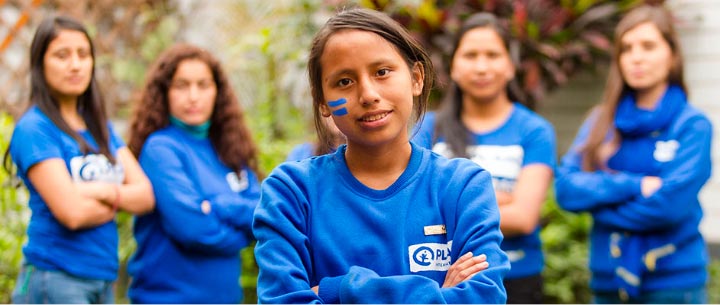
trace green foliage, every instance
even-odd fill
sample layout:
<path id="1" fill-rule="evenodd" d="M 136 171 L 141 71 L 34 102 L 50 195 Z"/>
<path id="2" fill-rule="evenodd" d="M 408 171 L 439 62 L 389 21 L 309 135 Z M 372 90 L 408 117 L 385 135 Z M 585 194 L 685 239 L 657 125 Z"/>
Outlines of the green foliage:
<path id="1" fill-rule="evenodd" d="M 0 303 L 10 303 L 10 299 L 22 260 L 22 247 L 26 239 L 25 234 L 29 213 L 26 202 L 27 200 L 27 192 L 24 188 L 20 187 L 16 177 L 9 174 L 4 170 L 0 168 Z M 0 112 L 0 154 L 4 154 L 9 144 L 14 124 L 11 116 L 4 112 Z"/>
<path id="2" fill-rule="evenodd" d="M 546 263 L 543 275 L 545 281 L 544 290 L 546 303 L 589 303 L 591 293 L 588 285 L 590 277 L 590 273 L 588 269 L 588 237 L 592 221 L 588 214 L 575 214 L 564 211 L 556 203 L 553 196 L 551 196 L 544 206 L 542 217 L 544 224 L 541 234 Z"/>
<path id="3" fill-rule="evenodd" d="M 712 259 L 709 269 L 709 276 L 710 278 L 707 290 L 708 292 L 708 300 L 709 304 L 720 304 L 720 259 Z"/>

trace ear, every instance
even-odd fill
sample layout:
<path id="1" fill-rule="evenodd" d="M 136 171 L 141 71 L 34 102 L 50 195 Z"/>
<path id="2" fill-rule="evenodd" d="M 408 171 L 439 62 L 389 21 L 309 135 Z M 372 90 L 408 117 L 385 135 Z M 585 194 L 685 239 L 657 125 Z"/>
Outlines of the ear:
<path id="1" fill-rule="evenodd" d="M 507 81 L 509 82 L 513 80 L 515 76 L 516 71 L 516 67 L 514 63 L 511 60 L 510 65 L 510 70 L 509 68 L 507 72 L 506 70 L 506 74 L 505 76 Z"/>
<path id="2" fill-rule="evenodd" d="M 513 80 L 515 76 L 515 70 L 514 68 L 508 71 L 507 70 L 506 76 L 506 80 L 509 82 Z"/>
<path id="3" fill-rule="evenodd" d="M 324 101 L 323 103 L 319 105 L 319 110 L 321 115 L 326 118 L 331 116 L 331 111 L 327 104 Z"/>
<path id="4" fill-rule="evenodd" d="M 424 86 L 424 74 L 425 72 L 422 63 L 418 62 L 415 62 L 412 68 L 411 74 L 412 80 L 412 90 L 413 96 L 419 96 L 422 94 Z"/>

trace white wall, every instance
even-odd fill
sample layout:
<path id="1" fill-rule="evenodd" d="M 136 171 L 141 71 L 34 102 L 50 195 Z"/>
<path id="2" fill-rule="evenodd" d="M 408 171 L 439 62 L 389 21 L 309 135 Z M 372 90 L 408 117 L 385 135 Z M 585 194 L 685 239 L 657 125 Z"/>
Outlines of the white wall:
<path id="1" fill-rule="evenodd" d="M 703 110 L 710 119 L 714 125 L 713 156 L 714 165 L 713 176 L 701 192 L 700 199 L 703 205 L 705 216 L 701 225 L 701 229 L 707 241 L 713 243 L 720 243 L 720 0 L 671 0 L 666 3 L 672 10 L 674 15 L 678 19 L 676 23 L 684 54 L 686 79 L 690 92 L 690 102 Z"/>

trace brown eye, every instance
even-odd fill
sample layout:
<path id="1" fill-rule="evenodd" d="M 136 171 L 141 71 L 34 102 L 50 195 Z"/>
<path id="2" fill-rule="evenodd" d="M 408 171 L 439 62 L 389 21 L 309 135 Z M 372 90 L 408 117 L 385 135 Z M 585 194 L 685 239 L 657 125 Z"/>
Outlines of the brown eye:
<path id="1" fill-rule="evenodd" d="M 199 81 L 198 87 L 202 89 L 207 89 L 213 86 L 214 84 L 214 82 L 210 80 L 204 80 L 200 82 Z"/>
<path id="2" fill-rule="evenodd" d="M 487 53 L 487 57 L 490 59 L 496 59 L 500 57 L 500 53 L 498 52 L 491 51 Z"/>
<path id="3" fill-rule="evenodd" d="M 171 84 L 171 88 L 177 90 L 184 90 L 188 88 L 189 87 L 189 83 L 186 81 L 182 81 L 182 80 L 180 81 L 173 81 Z"/>
<path id="4" fill-rule="evenodd" d="M 649 51 L 654 49 L 658 46 L 657 45 L 655 42 L 651 41 L 646 41 L 642 43 L 643 50 L 644 49 Z"/>
<path id="5" fill-rule="evenodd" d="M 82 49 L 78 51 L 78 55 L 79 57 L 84 59 L 85 58 L 90 57 L 90 53 L 89 50 L 83 49 Z"/>
<path id="6" fill-rule="evenodd" d="M 341 79 L 336 83 L 338 87 L 344 87 L 349 85 L 353 82 L 351 80 L 347 78 L 342 78 L 344 79 Z"/>
<path id="7" fill-rule="evenodd" d="M 375 74 L 378 76 L 385 76 L 389 74 L 390 72 L 390 70 L 386 68 L 382 69 L 381 69 Z"/>
<path id="8" fill-rule="evenodd" d="M 55 53 L 54 52 L 54 56 L 58 58 L 63 60 L 66 59 L 70 56 L 70 52 L 66 50 L 62 50 Z"/>

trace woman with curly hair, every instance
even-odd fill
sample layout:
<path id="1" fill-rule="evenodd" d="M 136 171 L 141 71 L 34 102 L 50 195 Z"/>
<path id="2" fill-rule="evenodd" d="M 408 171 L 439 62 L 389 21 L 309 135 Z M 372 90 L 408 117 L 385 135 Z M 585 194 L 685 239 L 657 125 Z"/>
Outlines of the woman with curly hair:
<path id="1" fill-rule="evenodd" d="M 152 182 L 157 200 L 156 209 L 152 214 L 136 218 L 134 230 L 138 248 L 129 264 L 129 272 L 133 278 L 129 291 L 129 297 L 133 303 L 237 303 L 242 301 L 242 292 L 239 285 L 240 267 L 239 251 L 252 241 L 251 223 L 254 209 L 260 197 L 257 166 L 257 149 L 245 124 L 243 112 L 233 92 L 227 77 L 218 60 L 207 51 L 192 45 L 178 44 L 165 51 L 150 70 L 143 93 L 132 122 L 129 146 Z"/>

